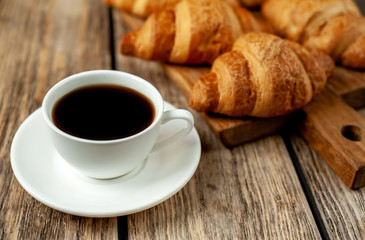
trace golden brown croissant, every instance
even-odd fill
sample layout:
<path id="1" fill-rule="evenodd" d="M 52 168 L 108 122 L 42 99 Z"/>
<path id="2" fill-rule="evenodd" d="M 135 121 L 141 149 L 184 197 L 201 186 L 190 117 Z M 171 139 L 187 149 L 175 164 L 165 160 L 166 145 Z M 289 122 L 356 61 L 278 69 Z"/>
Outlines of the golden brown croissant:
<path id="1" fill-rule="evenodd" d="M 146 17 L 156 11 L 165 9 L 166 8 L 170 8 L 172 7 L 181 0 L 103 0 L 105 3 L 109 5 L 117 8 L 121 10 L 126 11 L 141 17 Z M 229 4 L 233 5 L 237 5 L 239 4 L 238 0 L 223 0 Z M 257 0 L 242 0 L 245 1 L 259 1 Z"/>
<path id="2" fill-rule="evenodd" d="M 131 55 L 150 60 L 164 61 L 174 63 L 189 64 L 212 63 L 219 55 L 230 50 L 234 41 L 244 32 L 255 31 L 270 31 L 271 29 L 267 23 L 254 17 L 249 11 L 244 8 L 231 6 L 226 3 L 219 0 L 183 0 L 172 9 L 156 12 L 148 17 L 142 28 L 127 34 L 122 38 L 121 45 L 121 52 L 126 55 Z"/>
<path id="3" fill-rule="evenodd" d="M 285 114 L 301 108 L 323 89 L 327 79 L 334 69 L 334 63 L 329 56 L 321 52 L 310 52 L 299 44 L 267 33 L 247 33 L 236 40 L 231 51 L 222 55 L 215 60 L 210 73 L 200 78 L 194 85 L 190 98 L 189 104 L 198 111 L 213 112 L 233 116 L 242 116 L 271 117 Z"/>
<path id="4" fill-rule="evenodd" d="M 268 0 L 263 4 L 262 9 L 263 14 L 270 22 L 277 33 L 292 40 L 297 41 L 301 43 L 308 48 L 321 50 L 331 55 L 335 61 L 340 63 L 345 66 L 354 68 L 365 69 L 365 18 L 361 16 L 359 9 L 352 0 Z"/>

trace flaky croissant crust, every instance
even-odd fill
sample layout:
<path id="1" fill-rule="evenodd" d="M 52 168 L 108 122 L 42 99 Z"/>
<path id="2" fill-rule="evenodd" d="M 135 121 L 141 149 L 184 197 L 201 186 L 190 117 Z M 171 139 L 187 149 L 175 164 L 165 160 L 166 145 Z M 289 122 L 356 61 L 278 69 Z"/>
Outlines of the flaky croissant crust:
<path id="1" fill-rule="evenodd" d="M 238 7 L 233 7 L 219 0 L 183 0 L 176 5 L 173 9 L 156 12 L 148 18 L 142 28 L 127 34 L 122 38 L 121 45 L 121 52 L 126 55 L 130 55 L 150 60 L 154 60 L 185 64 L 189 64 L 212 63 L 219 55 L 230 50 L 234 41 L 244 32 L 253 31 L 270 31 L 271 29 L 268 24 L 254 17 L 248 10 Z"/>
<path id="2" fill-rule="evenodd" d="M 300 43 L 309 48 L 323 51 L 331 55 L 336 62 L 348 67 L 361 69 L 365 69 L 365 54 L 364 50 L 365 40 L 365 18 L 361 16 L 360 12 L 356 4 L 351 0 L 268 0 L 263 4 L 262 11 L 263 15 L 268 19 L 278 34 Z"/>
<path id="3" fill-rule="evenodd" d="M 330 57 L 320 52 L 310 52 L 299 44 L 265 33 L 248 33 L 239 38 L 235 43 L 231 51 L 222 55 L 214 62 L 210 73 L 200 78 L 194 86 L 188 103 L 197 111 L 212 112 L 233 116 L 243 116 L 270 117 L 282 115 L 296 110 L 304 106 L 317 94 L 322 90 L 328 77 L 333 72 L 334 64 Z"/>

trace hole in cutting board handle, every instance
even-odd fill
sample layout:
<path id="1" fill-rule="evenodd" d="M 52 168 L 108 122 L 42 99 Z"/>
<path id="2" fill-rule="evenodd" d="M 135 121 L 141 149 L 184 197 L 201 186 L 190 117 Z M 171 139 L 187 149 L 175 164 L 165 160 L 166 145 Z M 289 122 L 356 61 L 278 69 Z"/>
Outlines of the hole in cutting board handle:
<path id="1" fill-rule="evenodd" d="M 361 141 L 362 139 L 361 134 L 362 136 L 362 133 L 361 128 L 360 128 L 356 126 L 350 125 L 345 125 L 347 126 L 343 126 L 341 130 L 342 135 L 346 138 L 353 141 Z"/>

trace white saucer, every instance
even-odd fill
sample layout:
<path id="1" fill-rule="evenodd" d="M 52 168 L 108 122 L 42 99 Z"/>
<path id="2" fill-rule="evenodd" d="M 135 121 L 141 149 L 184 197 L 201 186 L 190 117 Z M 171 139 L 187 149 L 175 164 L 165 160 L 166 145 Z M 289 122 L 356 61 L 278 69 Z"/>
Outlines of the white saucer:
<path id="1" fill-rule="evenodd" d="M 99 180 L 86 177 L 73 171 L 56 152 L 47 138 L 45 125 L 39 108 L 27 118 L 22 124 L 14 137 L 11 149 L 11 162 L 14 174 L 24 189 L 36 199 L 48 206 L 63 212 L 81 216 L 96 217 L 110 217 L 130 214 L 150 208 L 168 199 L 182 188 L 192 177 L 199 163 L 201 152 L 201 146 L 199 137 L 196 128 L 182 140 L 150 155 L 143 164 L 128 174 L 121 177 L 109 180 Z M 160 137 L 168 136 L 184 122 L 179 120 L 175 120 L 163 125 Z M 171 104 L 165 102 L 165 108 L 169 109 L 174 108 Z"/>

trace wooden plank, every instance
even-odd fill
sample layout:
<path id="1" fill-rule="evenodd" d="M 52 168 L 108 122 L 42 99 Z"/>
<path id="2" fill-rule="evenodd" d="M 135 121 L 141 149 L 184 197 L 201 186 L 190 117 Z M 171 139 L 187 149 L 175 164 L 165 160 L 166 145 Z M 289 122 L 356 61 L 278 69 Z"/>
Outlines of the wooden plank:
<path id="1" fill-rule="evenodd" d="M 196 173 L 186 186 L 170 199 L 148 210 L 128 216 L 129 239 L 297 239 L 319 239 L 320 235 L 291 161 L 282 139 L 276 135 L 231 149 L 224 148 L 199 113 L 192 111 L 202 143 L 202 154 L 201 161 Z M 122 56 L 116 48 L 117 69 L 138 75 L 154 84 L 165 99 L 178 107 L 189 109 L 187 98 L 181 92 L 174 82 L 168 79 L 159 63 L 146 61 L 137 58 Z M 128 31 L 128 26 L 116 10 L 114 11 L 115 41 L 117 46 L 122 35 Z"/>
<path id="2" fill-rule="evenodd" d="M 293 145 L 295 153 L 298 156 L 298 160 L 303 171 L 305 179 L 311 191 L 329 237 L 329 239 L 365 239 L 365 230 L 364 225 L 365 213 L 364 209 L 365 195 L 365 188 L 361 188 L 357 190 L 352 190 L 345 185 L 340 179 L 331 169 L 321 156 L 304 140 L 299 135 L 293 134 L 290 138 Z M 358 112 L 365 116 L 365 108 Z"/>
<path id="3" fill-rule="evenodd" d="M 1 60 L 0 69 L 2 76 L 0 80 L 0 180 L 0 239 L 99 239 L 103 238 L 112 239 L 117 239 L 117 218 L 103 219 L 93 219 L 73 216 L 56 211 L 38 202 L 23 190 L 13 175 L 10 164 L 10 150 L 12 138 L 20 125 L 30 113 L 41 106 L 41 102 L 47 90 L 54 84 L 66 76 L 82 71 L 98 68 L 110 68 L 111 61 L 109 49 L 109 33 L 108 10 L 99 0 L 85 1 L 74 1 L 70 0 L 60 1 L 39 1 L 4 0 L 0 2 L 0 55 Z"/>
<path id="4" fill-rule="evenodd" d="M 179 193 L 167 201 L 151 209 L 128 217 L 129 228 L 134 230 L 129 233 L 131 239 L 159 239 L 163 238 L 174 239 L 321 239 L 306 201 L 284 145 L 278 136 L 267 138 L 235 148 L 231 151 L 223 147 L 214 137 L 209 129 L 197 125 L 203 141 L 204 150 L 199 168 L 194 177 Z"/>
<path id="5" fill-rule="evenodd" d="M 347 105 L 338 97 L 330 91 L 326 89 L 309 104 L 301 110 L 304 114 L 303 119 L 300 119 L 299 128 L 301 133 L 304 137 L 311 145 L 320 154 L 343 181 L 351 188 L 358 188 L 365 185 L 365 118 L 360 115 L 352 108 Z"/>

